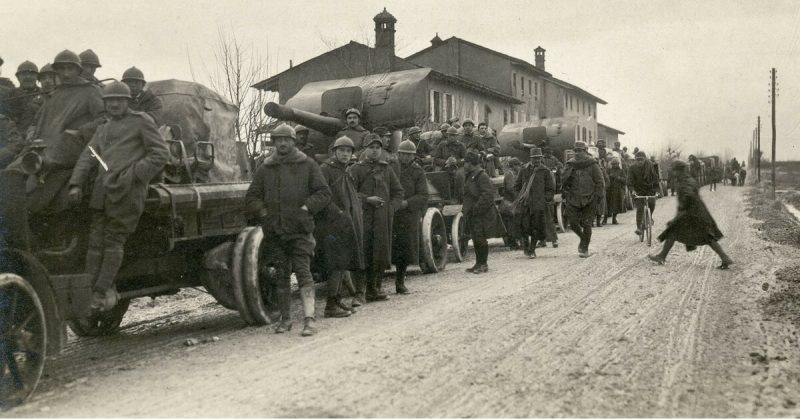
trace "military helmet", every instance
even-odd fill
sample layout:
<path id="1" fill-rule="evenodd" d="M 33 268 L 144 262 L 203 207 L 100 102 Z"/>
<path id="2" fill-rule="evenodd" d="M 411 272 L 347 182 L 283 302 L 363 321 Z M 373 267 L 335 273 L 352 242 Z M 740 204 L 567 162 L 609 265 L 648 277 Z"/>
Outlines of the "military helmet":
<path id="1" fill-rule="evenodd" d="M 131 80 L 140 80 L 138 81 L 146 82 L 144 77 L 143 72 L 134 66 L 124 71 L 121 81 Z"/>
<path id="2" fill-rule="evenodd" d="M 536 147 L 534 147 L 530 149 L 530 157 L 543 157 L 542 150 L 543 149 Z"/>
<path id="3" fill-rule="evenodd" d="M 678 171 L 683 170 L 688 166 L 686 162 L 681 160 L 677 159 L 673 161 L 671 166 L 672 170 Z"/>
<path id="4" fill-rule="evenodd" d="M 451 126 L 451 125 L 447 123 L 443 123 L 439 128 L 440 131 L 447 131 Z"/>
<path id="5" fill-rule="evenodd" d="M 361 117 L 361 112 L 356 108 L 349 108 L 345 113 L 345 117 L 346 117 L 350 114 L 356 114 L 360 119 Z"/>
<path id="6" fill-rule="evenodd" d="M 443 134 L 439 131 L 434 131 L 431 135 L 431 140 L 436 141 L 436 140 L 440 140 L 443 138 Z"/>
<path id="7" fill-rule="evenodd" d="M 370 133 L 365 137 L 364 144 L 365 147 L 368 147 L 374 143 L 379 143 L 383 148 L 383 141 L 380 135 L 374 133 Z"/>
<path id="8" fill-rule="evenodd" d="M 415 125 L 408 130 L 408 135 L 411 135 L 422 132 L 421 131 L 421 129 Z"/>
<path id="9" fill-rule="evenodd" d="M 284 137 L 288 137 L 296 141 L 296 134 L 295 129 L 288 125 L 283 123 L 278 126 L 270 133 L 270 137 L 274 140 L 275 138 Z"/>
<path id="10" fill-rule="evenodd" d="M 46 74 L 57 74 L 50 63 L 47 63 L 40 69 L 39 74 L 40 77 Z"/>
<path id="11" fill-rule="evenodd" d="M 124 98 L 131 99 L 131 93 L 130 89 L 127 85 L 119 81 L 115 81 L 103 87 L 102 94 L 102 99 L 117 98 Z"/>
<path id="12" fill-rule="evenodd" d="M 481 161 L 481 155 L 476 152 L 472 150 L 468 151 L 464 157 L 464 161 L 469 163 L 473 165 L 479 165 Z"/>
<path id="13" fill-rule="evenodd" d="M 73 52 L 69 50 L 64 50 L 55 56 L 53 63 L 54 68 L 59 64 L 71 64 L 82 68 L 81 61 L 78 55 Z"/>
<path id="14" fill-rule="evenodd" d="M 81 61 L 82 65 L 92 65 L 98 67 L 102 67 L 99 61 L 99 58 L 96 53 L 91 50 L 92 49 L 88 49 L 80 53 L 79 57 Z"/>
<path id="15" fill-rule="evenodd" d="M 335 141 L 332 147 L 333 151 L 339 147 L 349 147 L 354 150 L 355 148 L 354 142 L 350 138 L 346 136 L 342 136 Z"/>
<path id="16" fill-rule="evenodd" d="M 294 127 L 295 131 L 295 133 L 305 132 L 309 132 L 309 129 L 303 125 L 302 125 L 299 124 Z"/>
<path id="17" fill-rule="evenodd" d="M 462 126 L 469 124 L 473 125 L 474 128 L 475 124 L 473 120 L 469 118 L 467 118 L 463 121 Z"/>
<path id="18" fill-rule="evenodd" d="M 23 61 L 18 67 L 15 75 L 19 75 L 21 73 L 28 72 L 37 73 L 38 75 L 39 70 L 37 66 L 32 62 L 30 61 Z"/>
<path id="19" fill-rule="evenodd" d="M 458 133 L 458 129 L 452 126 L 450 126 L 447 130 L 447 134 L 452 136 L 453 135 L 457 135 Z"/>
<path id="20" fill-rule="evenodd" d="M 416 154 L 416 146 L 412 141 L 408 140 L 404 140 L 399 144 L 398 149 L 398 153 L 401 153 Z"/>
<path id="21" fill-rule="evenodd" d="M 581 149 L 585 151 L 586 149 L 587 151 L 587 146 L 585 142 L 581 141 L 576 141 L 573 148 L 576 150 Z"/>

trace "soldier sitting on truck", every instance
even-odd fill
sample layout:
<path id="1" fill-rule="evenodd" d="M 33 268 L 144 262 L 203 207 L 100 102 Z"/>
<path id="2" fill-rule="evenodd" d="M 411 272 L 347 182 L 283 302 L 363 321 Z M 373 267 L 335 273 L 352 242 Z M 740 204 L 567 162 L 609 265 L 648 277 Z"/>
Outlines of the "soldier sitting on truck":
<path id="1" fill-rule="evenodd" d="M 352 140 L 355 146 L 354 155 L 360 155 L 360 152 L 367 146 L 364 143 L 366 135 L 370 133 L 360 125 L 361 119 L 361 112 L 355 108 L 349 108 L 345 114 L 345 121 L 347 126 L 336 135 L 336 138 L 346 136 Z"/>
<path id="2" fill-rule="evenodd" d="M 463 195 L 464 173 L 463 168 L 463 160 L 466 155 L 466 149 L 463 143 L 458 141 L 456 128 L 450 127 L 446 136 L 439 145 L 433 154 L 434 164 L 439 169 L 447 171 L 450 175 L 451 192 L 459 201 Z"/>
<path id="3" fill-rule="evenodd" d="M 153 119 L 157 126 L 161 126 L 161 114 L 163 105 L 160 99 L 148 90 L 144 89 L 146 82 L 142 71 L 135 67 L 131 67 L 124 72 L 121 81 L 127 85 L 131 91 L 130 109 L 135 111 L 147 113 Z"/>
<path id="4" fill-rule="evenodd" d="M 407 133 L 407 139 L 411 141 L 416 147 L 416 155 L 415 160 L 421 166 L 419 167 L 431 166 L 433 161 L 431 155 L 434 150 L 430 143 L 421 139 L 421 128 L 414 126 L 409 129 Z"/>
<path id="5" fill-rule="evenodd" d="M 128 102 L 131 98 L 130 89 L 122 82 L 114 82 L 103 88 L 103 101 L 110 119 L 98 128 L 91 140 L 78 159 L 69 182 L 69 200 L 72 207 L 82 202 L 82 192 L 93 170 L 98 169 L 91 194 L 90 205 L 92 216 L 86 260 L 86 271 L 93 279 L 92 310 L 108 311 L 116 305 L 119 297 L 114 286 L 114 280 L 123 261 L 125 243 L 129 235 L 135 231 L 144 207 L 148 184 L 164 167 L 169 157 L 167 145 L 150 116 L 144 113 L 128 110 Z"/>

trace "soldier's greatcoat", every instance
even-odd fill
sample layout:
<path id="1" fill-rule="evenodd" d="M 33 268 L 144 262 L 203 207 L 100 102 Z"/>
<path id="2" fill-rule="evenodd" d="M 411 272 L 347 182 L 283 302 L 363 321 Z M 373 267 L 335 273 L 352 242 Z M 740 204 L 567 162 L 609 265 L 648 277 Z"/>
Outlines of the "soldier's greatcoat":
<path id="1" fill-rule="evenodd" d="M 363 222 L 363 209 L 352 178 L 347 172 L 347 165 L 334 160 L 321 164 L 320 169 L 331 191 L 331 200 L 328 206 L 315 216 L 316 225 L 314 233 L 317 244 L 315 259 L 315 266 L 317 270 L 334 271 L 358 271 L 364 269 L 363 240 L 364 229 Z"/>
<path id="2" fill-rule="evenodd" d="M 467 229 L 475 240 L 486 239 L 499 235 L 505 235 L 504 227 L 498 211 L 494 205 L 494 190 L 489 177 L 483 169 L 478 168 L 466 173 L 462 211 L 464 215 Z"/>
<path id="3" fill-rule="evenodd" d="M 429 197 L 424 170 L 415 163 L 400 166 L 398 176 L 404 192 L 404 199 L 408 204 L 407 208 L 396 210 L 394 217 L 392 251 L 392 262 L 396 265 L 417 265 L 419 261 L 419 251 L 421 219 L 426 209 Z"/>
<path id="4" fill-rule="evenodd" d="M 129 102 L 129 109 L 147 113 L 155 122 L 156 126 L 160 126 L 162 124 L 161 113 L 163 105 L 160 99 L 148 90 L 143 90 L 137 95 L 131 98 Z"/>

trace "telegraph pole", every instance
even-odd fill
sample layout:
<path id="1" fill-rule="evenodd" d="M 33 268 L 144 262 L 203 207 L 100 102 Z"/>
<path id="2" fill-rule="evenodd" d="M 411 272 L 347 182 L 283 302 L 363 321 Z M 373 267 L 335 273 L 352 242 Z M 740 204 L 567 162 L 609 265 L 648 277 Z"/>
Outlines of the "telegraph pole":
<path id="1" fill-rule="evenodd" d="M 772 135 L 772 148 L 771 152 L 772 162 L 772 176 L 771 174 L 772 182 L 772 199 L 776 198 L 775 188 L 776 176 L 775 170 L 776 150 L 776 69 L 772 67 L 771 74 L 771 109 L 772 113 L 771 117 Z"/>
<path id="2" fill-rule="evenodd" d="M 761 125 L 760 116 L 758 116 L 757 123 L 757 128 L 756 132 L 757 144 L 758 157 L 757 164 L 757 179 L 760 184 L 761 178 L 761 164 L 760 166 L 761 158 L 761 150 L 760 133 Z"/>

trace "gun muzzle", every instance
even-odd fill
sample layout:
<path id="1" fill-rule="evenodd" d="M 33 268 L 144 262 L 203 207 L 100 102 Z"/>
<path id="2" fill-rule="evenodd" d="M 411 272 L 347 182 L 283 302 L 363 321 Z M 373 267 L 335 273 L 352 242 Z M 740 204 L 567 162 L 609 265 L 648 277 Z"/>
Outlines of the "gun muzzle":
<path id="1" fill-rule="evenodd" d="M 24 173 L 28 175 L 34 175 L 38 174 L 41 170 L 43 165 L 43 160 L 40 154 L 34 151 L 27 151 L 23 156 L 21 162 L 21 167 Z"/>

